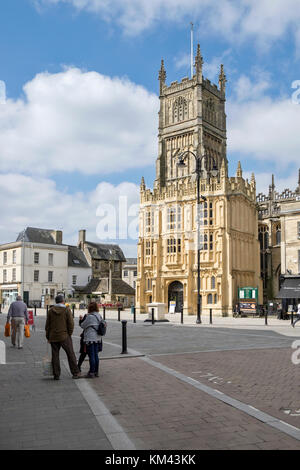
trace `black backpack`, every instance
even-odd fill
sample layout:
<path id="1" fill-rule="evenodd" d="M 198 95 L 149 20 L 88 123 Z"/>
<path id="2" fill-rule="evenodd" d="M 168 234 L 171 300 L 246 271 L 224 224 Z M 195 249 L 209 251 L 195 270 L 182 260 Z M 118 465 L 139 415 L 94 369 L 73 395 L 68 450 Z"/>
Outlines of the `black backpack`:
<path id="1" fill-rule="evenodd" d="M 106 321 L 102 320 L 100 320 L 100 322 L 97 328 L 93 326 L 93 327 L 97 332 L 97 334 L 101 336 L 105 336 L 107 328 L 107 324 Z M 98 319 L 95 315 L 94 316 Z"/>

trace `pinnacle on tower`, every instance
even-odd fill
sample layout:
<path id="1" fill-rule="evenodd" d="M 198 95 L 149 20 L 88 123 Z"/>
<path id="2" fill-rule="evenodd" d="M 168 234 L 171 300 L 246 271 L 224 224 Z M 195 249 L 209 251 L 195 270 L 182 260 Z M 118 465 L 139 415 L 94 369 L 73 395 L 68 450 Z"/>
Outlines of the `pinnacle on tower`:
<path id="1" fill-rule="evenodd" d="M 201 56 L 200 45 L 199 43 L 197 46 L 197 53 L 195 59 L 195 66 L 197 82 L 202 80 L 202 75 L 203 57 Z"/>
<path id="2" fill-rule="evenodd" d="M 224 67 L 222 63 L 220 67 L 219 82 L 219 87 L 221 92 L 224 93 L 225 93 L 226 81 L 226 76 L 224 72 Z"/>
<path id="3" fill-rule="evenodd" d="M 242 170 L 240 161 L 238 161 L 238 165 L 236 173 L 236 177 L 242 177 Z"/>
<path id="4" fill-rule="evenodd" d="M 145 190 L 146 186 L 145 185 L 144 177 L 142 175 L 140 187 L 141 190 Z"/>
<path id="5" fill-rule="evenodd" d="M 298 171 L 298 187 L 296 189 L 296 193 L 299 194 L 300 194 L 300 168 Z"/>
<path id="6" fill-rule="evenodd" d="M 250 183 L 252 186 L 255 186 L 256 184 L 255 176 L 253 172 L 252 171 Z"/>
<path id="7" fill-rule="evenodd" d="M 161 67 L 159 71 L 158 79 L 160 82 L 160 94 L 162 94 L 162 90 L 164 83 L 165 85 L 166 77 L 166 72 L 164 66 L 164 61 L 162 58 L 161 63 Z"/>

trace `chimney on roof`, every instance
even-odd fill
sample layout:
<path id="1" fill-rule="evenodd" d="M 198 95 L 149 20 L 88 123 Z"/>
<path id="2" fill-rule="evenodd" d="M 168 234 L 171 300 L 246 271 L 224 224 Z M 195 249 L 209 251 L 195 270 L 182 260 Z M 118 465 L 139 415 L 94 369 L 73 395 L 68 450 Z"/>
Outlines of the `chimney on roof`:
<path id="1" fill-rule="evenodd" d="M 79 230 L 78 247 L 78 248 L 82 250 L 84 249 L 84 245 L 86 241 L 86 230 Z"/>
<path id="2" fill-rule="evenodd" d="M 53 232 L 51 233 L 55 241 L 55 243 L 60 245 L 62 244 L 63 236 L 63 232 L 60 230 L 53 230 L 55 231 L 51 231 Z"/>

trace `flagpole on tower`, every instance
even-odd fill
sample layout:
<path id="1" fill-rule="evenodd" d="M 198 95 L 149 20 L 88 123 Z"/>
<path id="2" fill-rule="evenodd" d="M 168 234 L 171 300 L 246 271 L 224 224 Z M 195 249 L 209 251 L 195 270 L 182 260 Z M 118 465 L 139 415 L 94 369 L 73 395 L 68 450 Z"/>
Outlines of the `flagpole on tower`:
<path id="1" fill-rule="evenodd" d="M 191 21 L 190 25 L 191 23 L 191 58 L 190 56 L 191 62 L 191 79 L 193 76 L 193 24 Z"/>

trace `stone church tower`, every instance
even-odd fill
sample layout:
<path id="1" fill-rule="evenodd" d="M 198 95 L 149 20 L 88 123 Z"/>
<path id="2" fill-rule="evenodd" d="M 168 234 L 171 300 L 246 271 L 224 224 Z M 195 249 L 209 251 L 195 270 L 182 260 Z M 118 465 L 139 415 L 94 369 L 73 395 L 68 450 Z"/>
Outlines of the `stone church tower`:
<path id="1" fill-rule="evenodd" d="M 207 313 L 212 307 L 214 314 L 231 314 L 237 299 L 237 288 L 247 286 L 258 287 L 261 294 L 256 201 L 256 186 L 253 174 L 250 182 L 243 179 L 240 162 L 235 177 L 228 177 L 228 162 L 226 154 L 225 73 L 221 64 L 218 87 L 202 76 L 203 61 L 199 44 L 195 61 L 195 72 L 192 78 L 184 78 L 179 82 L 172 82 L 170 86 L 166 86 L 166 73 L 163 60 L 159 71 L 160 99 L 158 145 L 158 157 L 156 161 L 156 177 L 153 190 L 147 189 L 143 177 L 140 189 L 140 210 L 138 256 L 138 277 L 136 287 L 136 311 L 143 312 L 148 310 L 147 304 L 156 302 L 165 304 L 165 312 L 169 309 L 170 301 L 176 302 L 176 311 L 183 309 L 184 314 L 195 314 L 197 309 L 197 246 L 201 247 L 200 260 L 202 313 Z M 202 157 L 200 188 L 203 201 L 197 208 L 195 172 L 196 162 L 194 155 Z M 186 151 L 186 168 L 179 168 L 177 156 Z"/>

